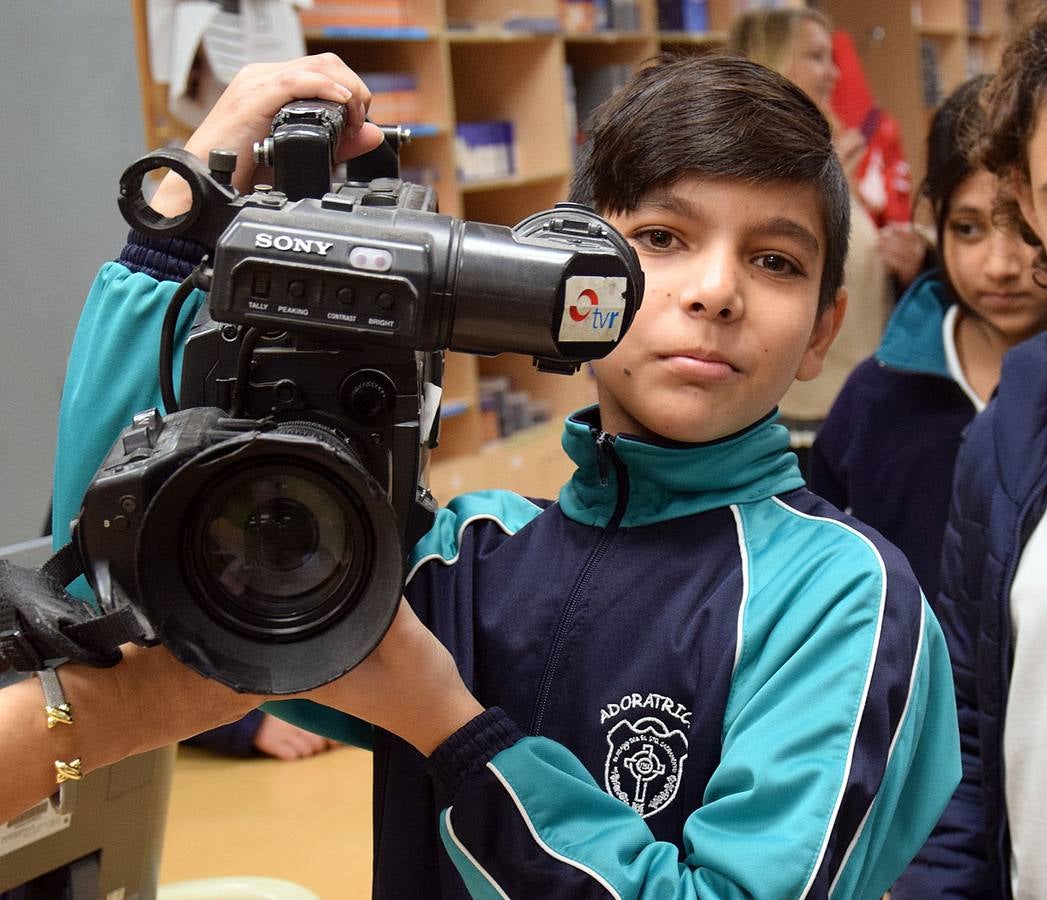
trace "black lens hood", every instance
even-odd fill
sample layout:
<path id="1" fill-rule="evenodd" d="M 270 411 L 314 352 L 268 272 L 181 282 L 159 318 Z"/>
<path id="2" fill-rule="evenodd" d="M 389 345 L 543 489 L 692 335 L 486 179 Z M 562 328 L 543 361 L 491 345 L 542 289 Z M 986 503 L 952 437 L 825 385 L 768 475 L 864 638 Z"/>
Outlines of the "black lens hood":
<path id="1" fill-rule="evenodd" d="M 381 640 L 396 613 L 403 592 L 403 549 L 396 515 L 382 487 L 351 454 L 311 438 L 264 431 L 251 431 L 215 444 L 183 464 L 160 486 L 145 512 L 136 550 L 138 603 L 162 641 L 178 659 L 201 674 L 243 693 L 285 694 L 303 691 L 332 681 L 362 661 Z M 369 566 L 357 585 L 354 602 L 344 604 L 318 627 L 299 637 L 262 636 L 231 627 L 214 613 L 214 603 L 199 595 L 200 587 L 187 564 L 187 542 L 200 530 L 193 526 L 209 490 L 250 467 L 284 465 L 290 474 L 306 470 L 344 498 L 369 525 Z"/>

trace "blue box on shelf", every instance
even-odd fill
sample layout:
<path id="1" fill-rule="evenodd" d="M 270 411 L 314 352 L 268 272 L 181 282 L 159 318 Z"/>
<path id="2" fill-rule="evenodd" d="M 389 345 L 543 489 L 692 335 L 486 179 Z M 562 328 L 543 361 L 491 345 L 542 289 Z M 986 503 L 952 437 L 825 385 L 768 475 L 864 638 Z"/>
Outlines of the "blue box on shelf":
<path id="1" fill-rule="evenodd" d="M 459 177 L 463 182 L 504 178 L 515 174 L 513 123 L 509 121 L 459 122 L 456 127 L 456 163 Z"/>

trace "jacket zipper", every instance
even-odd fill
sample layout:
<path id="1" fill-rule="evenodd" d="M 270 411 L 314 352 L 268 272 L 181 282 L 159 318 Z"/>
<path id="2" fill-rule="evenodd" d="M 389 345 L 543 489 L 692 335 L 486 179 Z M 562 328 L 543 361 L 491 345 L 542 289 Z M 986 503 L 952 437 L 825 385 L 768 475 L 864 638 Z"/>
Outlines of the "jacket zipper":
<path id="1" fill-rule="evenodd" d="M 616 437 L 602 431 L 595 436 L 600 484 L 606 486 L 609 482 L 609 471 L 613 464 L 617 478 L 617 494 L 616 503 L 612 516 L 582 568 L 561 614 L 552 645 L 539 686 L 535 708 L 528 734 L 537 736 L 541 734 L 547 704 L 578 603 L 589 583 L 593 572 L 601 561 L 624 515 L 628 501 L 629 490 L 628 469 L 612 448 Z"/>
<path id="2" fill-rule="evenodd" d="M 1022 553 L 1030 535 L 1025 533 L 1025 525 L 1031 511 L 1047 489 L 1047 479 L 1042 479 L 1019 512 L 1013 537 L 1014 552 L 1009 558 L 1000 596 L 1003 601 L 1001 612 L 1001 623 L 1000 684 L 1005 690 L 1001 691 L 1001 700 L 1005 716 L 1010 679 L 1012 638 L 1010 618 L 1010 593 Z M 1001 829 L 997 848 L 1002 878 L 1007 882 L 1009 895 L 1010 867 L 1010 849 L 1009 822 L 1007 818 L 1005 790 L 1006 766 L 1003 743 L 1003 730 L 1001 726 L 997 751 L 1000 764 L 1000 807 L 998 811 L 998 821 L 1007 825 Z"/>

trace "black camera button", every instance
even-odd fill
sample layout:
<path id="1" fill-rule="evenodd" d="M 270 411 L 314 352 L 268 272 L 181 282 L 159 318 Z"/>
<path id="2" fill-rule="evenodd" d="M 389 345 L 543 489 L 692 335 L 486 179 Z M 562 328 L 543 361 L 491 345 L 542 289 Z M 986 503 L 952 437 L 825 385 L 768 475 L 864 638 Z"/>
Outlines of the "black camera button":
<path id="1" fill-rule="evenodd" d="M 352 305 L 355 299 L 355 293 L 352 287 L 344 286 L 337 289 L 336 294 L 336 298 L 340 304 L 347 306 Z"/>
<path id="2" fill-rule="evenodd" d="M 387 310 L 392 308 L 395 304 L 395 298 L 390 292 L 380 292 L 376 298 L 376 303 L 379 308 Z"/>
<path id="3" fill-rule="evenodd" d="M 304 281 L 296 280 L 292 280 L 288 285 L 287 289 L 288 295 L 296 299 L 300 299 L 306 295 L 307 291 L 307 286 Z"/>

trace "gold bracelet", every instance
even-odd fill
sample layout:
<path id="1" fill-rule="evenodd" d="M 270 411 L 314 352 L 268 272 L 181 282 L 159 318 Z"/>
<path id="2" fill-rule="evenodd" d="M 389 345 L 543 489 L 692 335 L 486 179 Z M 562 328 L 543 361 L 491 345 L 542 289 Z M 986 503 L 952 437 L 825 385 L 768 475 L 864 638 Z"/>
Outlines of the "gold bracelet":
<path id="1" fill-rule="evenodd" d="M 73 711 L 66 699 L 55 668 L 47 668 L 36 672 L 43 689 L 48 730 L 60 725 L 69 726 L 74 724 Z M 71 813 L 76 805 L 78 797 L 78 783 L 82 779 L 81 758 L 76 758 L 69 761 L 58 760 L 54 761 L 58 791 L 49 798 L 56 811 L 62 814 Z"/>

